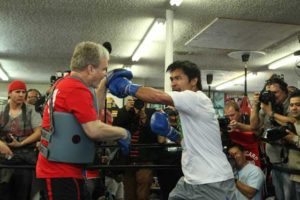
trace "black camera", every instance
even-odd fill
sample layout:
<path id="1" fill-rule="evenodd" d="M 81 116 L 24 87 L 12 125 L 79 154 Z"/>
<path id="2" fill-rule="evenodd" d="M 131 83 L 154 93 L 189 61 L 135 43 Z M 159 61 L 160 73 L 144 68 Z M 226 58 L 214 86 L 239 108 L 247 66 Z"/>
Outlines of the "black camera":
<path id="1" fill-rule="evenodd" d="M 59 71 L 56 72 L 56 75 L 52 75 L 50 78 L 50 82 L 51 86 L 58 80 L 64 77 L 69 74 L 70 74 L 71 71 L 69 70 L 67 70 L 63 72 Z"/>
<path id="2" fill-rule="evenodd" d="M 38 99 L 35 104 L 35 108 L 36 112 L 41 113 L 43 112 L 44 107 L 46 100 L 46 96 L 42 96 L 39 98 Z"/>
<path id="3" fill-rule="evenodd" d="M 267 103 L 271 102 L 272 107 L 275 103 L 276 99 L 274 93 L 270 91 L 269 91 L 264 90 L 260 92 L 259 101 L 265 104 L 269 104 Z"/>
<path id="4" fill-rule="evenodd" d="M 294 125 L 291 123 L 286 124 L 288 125 L 283 126 L 279 126 L 267 129 L 266 132 L 264 139 L 267 139 L 267 141 L 272 142 L 281 139 L 287 135 L 288 133 L 285 131 L 288 130 L 294 133 L 296 132 Z"/>
<path id="5" fill-rule="evenodd" d="M 178 111 L 175 110 L 171 108 L 167 107 L 164 109 L 164 112 L 169 116 L 177 116 L 178 115 Z"/>
<path id="6" fill-rule="evenodd" d="M 136 99 L 135 101 L 134 99 L 134 108 L 138 109 L 139 110 L 140 110 L 144 107 L 145 103 L 141 100 L 140 99 Z"/>
<path id="7" fill-rule="evenodd" d="M 228 126 L 230 123 L 230 119 L 227 117 L 222 117 L 218 118 L 218 120 L 221 132 L 227 132 L 228 130 Z"/>
<path id="8" fill-rule="evenodd" d="M 227 117 L 222 117 L 218 118 L 219 125 L 221 133 L 221 139 L 224 153 L 228 154 L 227 153 L 227 149 L 228 151 L 227 147 L 231 144 L 231 140 L 230 139 L 228 130 L 229 130 L 228 126 L 230 123 L 230 119 Z"/>

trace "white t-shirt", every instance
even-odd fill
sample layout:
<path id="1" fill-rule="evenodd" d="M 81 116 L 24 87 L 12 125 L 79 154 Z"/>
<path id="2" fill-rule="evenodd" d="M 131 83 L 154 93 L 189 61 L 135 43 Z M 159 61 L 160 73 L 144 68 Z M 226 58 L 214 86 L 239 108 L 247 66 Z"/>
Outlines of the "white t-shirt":
<path id="1" fill-rule="evenodd" d="M 194 92 L 189 90 L 179 92 L 170 92 L 169 94 L 172 98 L 175 106 L 179 114 L 183 135 L 183 139 L 181 143 L 183 149 L 182 152 L 182 167 L 185 182 L 192 184 L 203 184 L 224 181 L 233 178 L 233 174 L 232 169 L 224 153 L 223 152 L 219 127 L 216 115 L 211 100 L 201 91 Z"/>
<path id="2" fill-rule="evenodd" d="M 250 163 L 249 163 L 241 169 L 238 173 L 239 177 L 239 181 L 240 181 L 249 186 L 256 189 L 258 191 L 257 192 L 253 198 L 250 200 L 260 200 L 262 197 L 262 192 L 261 194 L 263 184 L 265 179 L 264 176 L 264 174 L 260 168 Z M 237 188 L 236 191 L 236 196 L 238 200 L 248 200 L 248 198 L 241 193 Z"/>

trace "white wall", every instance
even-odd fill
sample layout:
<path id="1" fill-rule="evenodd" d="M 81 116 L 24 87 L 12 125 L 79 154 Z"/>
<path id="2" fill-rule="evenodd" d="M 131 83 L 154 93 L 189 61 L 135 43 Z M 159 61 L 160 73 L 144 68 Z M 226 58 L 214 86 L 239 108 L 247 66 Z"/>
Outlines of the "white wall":
<path id="1" fill-rule="evenodd" d="M 39 90 L 41 94 L 45 94 L 48 89 L 50 85 L 51 84 L 26 84 L 28 90 L 29 89 L 34 88 Z M 7 90 L 8 84 L 11 82 L 1 82 L 0 85 L 0 98 L 2 99 L 6 99 L 8 95 Z"/>

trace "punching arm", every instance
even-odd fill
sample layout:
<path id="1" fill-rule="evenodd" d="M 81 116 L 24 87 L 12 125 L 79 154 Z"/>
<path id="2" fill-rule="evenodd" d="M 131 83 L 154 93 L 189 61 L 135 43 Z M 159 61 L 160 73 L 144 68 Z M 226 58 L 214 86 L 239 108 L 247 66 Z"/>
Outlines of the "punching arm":
<path id="1" fill-rule="evenodd" d="M 168 121 L 168 115 L 165 113 L 160 112 L 156 112 L 152 115 L 150 124 L 152 132 L 153 132 L 161 136 L 167 137 L 169 139 L 174 142 L 178 142 L 181 138 L 179 133 L 177 130 L 170 126 L 169 122 Z"/>

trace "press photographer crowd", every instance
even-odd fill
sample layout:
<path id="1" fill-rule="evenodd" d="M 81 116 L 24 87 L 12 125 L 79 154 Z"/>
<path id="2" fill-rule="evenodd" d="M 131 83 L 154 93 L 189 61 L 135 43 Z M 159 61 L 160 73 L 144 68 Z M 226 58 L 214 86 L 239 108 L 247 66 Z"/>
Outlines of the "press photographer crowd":
<path id="1" fill-rule="evenodd" d="M 228 98 L 224 103 L 224 116 L 217 117 L 212 101 L 202 89 L 200 69 L 196 64 L 188 61 L 176 61 L 169 65 L 166 71 L 170 76 L 172 91 L 166 92 L 133 83 L 134 73 L 125 69 L 109 70 L 108 63 L 111 46 L 107 44 L 103 45 L 91 42 L 81 42 L 75 48 L 70 64 L 70 71 L 52 76 L 49 90 L 41 92 L 36 89 L 28 89 L 26 83 L 20 80 L 11 81 L 7 87 L 8 97 L 7 104 L 1 107 L 0 114 L 0 163 L 0 199 L 9 200 L 27 200 L 31 199 L 52 200 L 72 199 L 91 200 L 105 199 L 116 200 L 146 200 L 150 199 L 173 200 L 189 199 L 200 200 L 234 200 L 253 199 L 300 200 L 300 90 L 287 85 L 282 76 L 274 74 L 265 83 L 262 89 L 239 102 Z M 113 101 L 107 102 L 107 91 L 116 98 L 123 100 L 123 106 L 118 107 Z"/>

